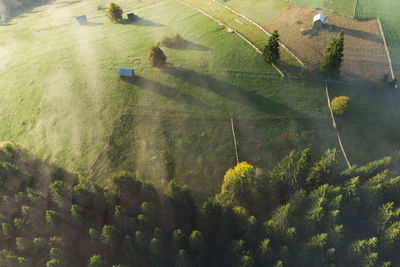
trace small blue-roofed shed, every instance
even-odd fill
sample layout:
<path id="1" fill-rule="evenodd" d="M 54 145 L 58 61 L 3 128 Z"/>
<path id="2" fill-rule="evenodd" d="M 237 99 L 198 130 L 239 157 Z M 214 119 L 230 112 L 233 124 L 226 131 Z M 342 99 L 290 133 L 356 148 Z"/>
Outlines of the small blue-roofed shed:
<path id="1" fill-rule="evenodd" d="M 83 15 L 76 17 L 77 20 L 80 25 L 86 24 L 87 23 L 87 19 L 86 15 Z"/>
<path id="2" fill-rule="evenodd" d="M 121 80 L 128 81 L 132 81 L 134 77 L 134 70 L 130 68 L 120 68 L 119 71 L 119 75 Z"/>
<path id="3" fill-rule="evenodd" d="M 134 13 L 129 13 L 128 12 L 127 17 L 129 21 L 134 21 L 137 17 Z"/>

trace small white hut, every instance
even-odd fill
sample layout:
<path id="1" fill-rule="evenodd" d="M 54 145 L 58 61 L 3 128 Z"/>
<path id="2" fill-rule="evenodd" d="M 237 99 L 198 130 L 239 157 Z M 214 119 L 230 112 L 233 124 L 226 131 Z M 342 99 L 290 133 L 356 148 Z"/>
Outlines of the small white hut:
<path id="1" fill-rule="evenodd" d="M 315 15 L 313 21 L 313 29 L 318 29 L 322 28 L 323 24 L 325 24 L 325 22 L 326 18 L 320 13 L 320 14 Z"/>

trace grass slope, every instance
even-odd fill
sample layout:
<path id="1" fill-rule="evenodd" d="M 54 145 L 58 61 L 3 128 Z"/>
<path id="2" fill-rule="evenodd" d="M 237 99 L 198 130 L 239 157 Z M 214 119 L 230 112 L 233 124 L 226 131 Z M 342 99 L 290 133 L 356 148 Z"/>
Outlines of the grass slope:
<path id="1" fill-rule="evenodd" d="M 312 143 L 315 151 L 319 152 L 334 145 L 323 91 L 320 83 L 283 80 L 272 67 L 263 63 L 260 55 L 234 34 L 229 34 L 212 20 L 174 1 L 146 2 L 118 1 L 123 9 L 135 11 L 143 19 L 133 24 L 111 24 L 97 5 L 106 3 L 93 1 L 77 2 L 72 1 L 37 7 L 32 12 L 16 18 L 7 25 L 0 28 L 0 53 L 3 60 L 0 67 L 0 126 L 0 140 L 9 140 L 21 143 L 35 150 L 38 156 L 57 163 L 69 170 L 85 174 L 94 161 L 100 155 L 99 162 L 107 165 L 92 171 L 96 173 L 128 169 L 138 173 L 145 178 L 149 176 L 156 177 L 158 185 L 172 177 L 198 187 L 194 190 L 199 194 L 203 192 L 201 186 L 215 193 L 215 186 L 227 168 L 235 163 L 229 120 L 230 116 L 243 119 L 237 125 L 241 160 L 250 160 L 261 167 L 269 166 L 287 151 Z M 164 70 L 154 70 L 147 62 L 148 48 L 164 36 L 177 33 L 192 43 L 183 50 L 165 49 L 169 64 Z M 117 72 L 119 67 L 133 67 L 137 76 L 135 84 L 120 82 Z M 78 26 L 74 17 L 85 13 L 90 21 L 89 26 Z M 126 114 L 130 125 L 118 132 L 120 114 Z M 107 153 L 101 153 L 108 142 Z M 267 121 L 276 116 L 274 123 Z"/>
<path id="2" fill-rule="evenodd" d="M 303 5 L 309 6 L 326 9 L 330 10 L 336 13 L 348 16 L 353 17 L 354 13 L 355 4 L 356 0 L 303 0 L 288 0 L 288 2 L 291 2 Z"/>

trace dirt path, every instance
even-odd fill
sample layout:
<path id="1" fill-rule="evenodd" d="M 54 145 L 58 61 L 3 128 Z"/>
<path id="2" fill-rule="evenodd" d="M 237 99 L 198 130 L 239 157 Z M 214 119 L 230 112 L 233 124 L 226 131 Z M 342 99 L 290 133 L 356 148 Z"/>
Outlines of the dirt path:
<path id="1" fill-rule="evenodd" d="M 227 28 L 227 30 L 237 35 L 252 47 L 258 52 L 256 53 L 262 54 L 262 52 L 251 42 L 242 35 L 235 30 L 230 28 L 229 26 L 217 19 L 200 9 L 195 8 L 190 5 L 179 0 L 176 0 L 176 3 L 177 2 L 202 14 L 210 18 L 218 23 L 223 26 Z M 272 62 L 271 64 L 278 72 L 283 78 L 285 77 L 284 73 L 274 64 Z"/>
<path id="2" fill-rule="evenodd" d="M 235 152 L 236 156 L 237 164 L 239 164 L 239 159 L 238 155 L 237 142 L 235 133 L 234 126 L 233 118 L 231 118 L 231 122 L 232 132 L 234 143 Z"/>
<path id="3" fill-rule="evenodd" d="M 340 135 L 338 131 L 332 108 L 331 109 L 331 104 L 329 94 L 327 81 L 326 83 L 326 94 L 328 106 L 330 113 L 332 121 L 333 128 L 335 129 L 339 144 L 343 155 L 347 164 L 348 168 L 351 168 L 351 165 L 349 161 L 346 153 L 343 146 Z"/>

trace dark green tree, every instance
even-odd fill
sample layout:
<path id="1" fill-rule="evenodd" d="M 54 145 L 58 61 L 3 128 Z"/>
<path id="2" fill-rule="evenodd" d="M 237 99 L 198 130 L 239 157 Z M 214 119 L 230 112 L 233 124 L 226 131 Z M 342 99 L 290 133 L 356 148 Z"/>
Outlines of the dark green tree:
<path id="1" fill-rule="evenodd" d="M 333 77 L 339 74 L 341 65 L 344 55 L 344 32 L 342 31 L 332 42 L 328 48 L 322 64 L 321 69 L 327 77 Z"/>
<path id="2" fill-rule="evenodd" d="M 279 34 L 277 30 L 276 29 L 270 37 L 262 52 L 263 52 L 264 61 L 268 63 L 278 63 L 276 62 L 280 59 L 280 55 L 279 46 L 280 46 L 279 41 Z"/>
<path id="3" fill-rule="evenodd" d="M 150 50 L 148 55 L 148 59 L 150 63 L 153 67 L 155 67 L 159 68 L 165 65 L 167 58 L 164 53 L 159 46 L 155 45 L 156 46 L 152 46 Z"/>
<path id="4" fill-rule="evenodd" d="M 111 21 L 115 23 L 116 22 L 120 21 L 122 18 L 123 11 L 122 8 L 118 5 L 114 3 L 110 3 L 107 13 L 107 14 Z"/>

